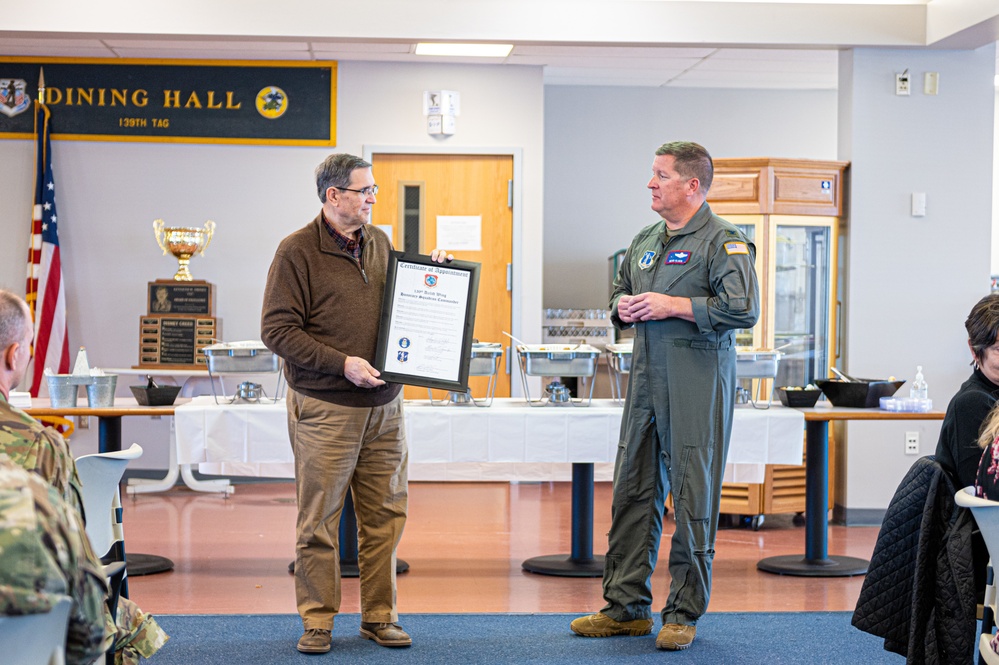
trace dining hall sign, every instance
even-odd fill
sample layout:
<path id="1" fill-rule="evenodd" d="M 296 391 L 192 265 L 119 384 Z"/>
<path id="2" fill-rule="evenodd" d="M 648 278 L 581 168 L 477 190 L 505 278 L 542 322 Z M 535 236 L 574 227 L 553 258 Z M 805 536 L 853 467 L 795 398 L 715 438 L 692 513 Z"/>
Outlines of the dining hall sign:
<path id="1" fill-rule="evenodd" d="M 52 139 L 335 146 L 336 90 L 336 62 L 279 62 L 257 61 L 210 62 L 179 60 L 85 60 L 0 58 L 0 138 L 32 138 L 34 131 L 33 101 L 37 98 L 40 72 L 44 74 L 45 100 L 51 112 Z"/>

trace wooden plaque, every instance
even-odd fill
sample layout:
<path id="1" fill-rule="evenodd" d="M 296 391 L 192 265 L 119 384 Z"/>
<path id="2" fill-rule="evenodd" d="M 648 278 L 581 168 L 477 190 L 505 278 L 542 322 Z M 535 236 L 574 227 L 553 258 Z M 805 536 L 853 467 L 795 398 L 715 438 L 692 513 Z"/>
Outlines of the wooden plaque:
<path id="1" fill-rule="evenodd" d="M 165 367 L 195 369 L 204 369 L 207 365 L 207 359 L 202 352 L 203 348 L 214 343 L 220 337 L 219 321 L 213 317 L 205 317 L 174 315 L 147 315 L 140 318 L 140 363 L 135 368 L 161 368 Z"/>

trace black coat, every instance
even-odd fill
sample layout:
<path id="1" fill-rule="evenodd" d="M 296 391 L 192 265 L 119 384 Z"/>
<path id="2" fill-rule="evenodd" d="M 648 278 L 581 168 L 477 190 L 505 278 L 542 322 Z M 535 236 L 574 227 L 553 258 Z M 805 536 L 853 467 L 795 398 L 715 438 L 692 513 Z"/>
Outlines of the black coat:
<path id="1" fill-rule="evenodd" d="M 884 649 L 906 656 L 907 663 L 964 664 L 972 663 L 976 637 L 976 594 L 970 545 L 973 523 L 970 512 L 957 506 L 954 499 L 955 489 L 948 475 L 933 457 L 923 457 L 916 462 L 900 484 L 888 507 L 851 623 L 862 631 L 884 638 Z"/>

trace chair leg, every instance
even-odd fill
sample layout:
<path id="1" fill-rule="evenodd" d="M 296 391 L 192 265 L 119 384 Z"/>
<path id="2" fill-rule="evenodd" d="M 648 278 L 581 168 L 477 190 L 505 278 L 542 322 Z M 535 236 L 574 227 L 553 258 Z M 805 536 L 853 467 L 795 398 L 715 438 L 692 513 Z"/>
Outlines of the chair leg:
<path id="1" fill-rule="evenodd" d="M 991 562 L 987 569 L 986 592 L 982 615 L 981 630 L 981 635 L 991 635 L 995 625 L 994 607 L 996 591 L 995 588 L 995 574 Z M 987 665 L 985 659 L 979 652 L 978 665 Z"/>

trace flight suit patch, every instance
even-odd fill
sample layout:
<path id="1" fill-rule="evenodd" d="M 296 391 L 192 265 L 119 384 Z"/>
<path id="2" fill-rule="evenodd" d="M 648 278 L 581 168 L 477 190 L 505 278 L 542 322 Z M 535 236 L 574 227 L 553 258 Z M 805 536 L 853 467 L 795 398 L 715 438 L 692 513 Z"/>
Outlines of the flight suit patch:
<path id="1" fill-rule="evenodd" d="M 668 253 L 664 263 L 664 265 L 682 265 L 687 263 L 691 256 L 691 252 L 687 250 L 673 250 Z"/>
<path id="2" fill-rule="evenodd" d="M 726 242 L 724 245 L 725 250 L 728 255 L 745 254 L 749 254 L 747 243 L 741 242 Z"/>
<path id="3" fill-rule="evenodd" d="M 645 270 L 651 267 L 654 263 L 656 252 L 651 250 L 645 252 L 641 258 L 638 263 L 640 269 Z"/>

